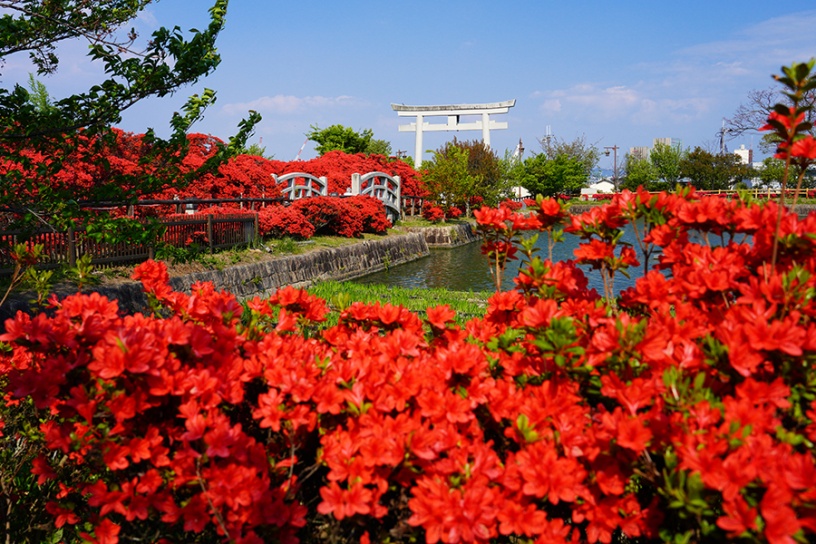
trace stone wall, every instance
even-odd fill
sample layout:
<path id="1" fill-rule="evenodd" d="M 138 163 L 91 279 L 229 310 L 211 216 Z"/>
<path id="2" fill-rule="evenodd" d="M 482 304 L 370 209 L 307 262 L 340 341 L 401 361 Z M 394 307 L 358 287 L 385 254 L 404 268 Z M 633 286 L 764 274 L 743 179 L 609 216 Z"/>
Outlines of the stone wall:
<path id="1" fill-rule="evenodd" d="M 456 247 L 477 241 L 477 238 L 470 223 L 459 223 L 450 225 L 431 227 L 417 227 L 407 229 L 412 232 L 419 232 L 423 234 L 429 247 Z"/>
<path id="2" fill-rule="evenodd" d="M 429 248 L 423 236 L 417 232 L 396 236 L 328 249 L 323 249 L 300 255 L 292 255 L 269 261 L 232 267 L 219 271 L 201 272 L 171 279 L 171 286 L 178 291 L 188 291 L 193 283 L 200 281 L 210 281 L 219 289 L 227 290 L 242 298 L 258 295 L 269 295 L 282 286 L 290 285 L 300 288 L 305 288 L 316 282 L 331 280 L 345 281 L 411 261 L 429 254 Z"/>
<path id="3" fill-rule="evenodd" d="M 287 256 L 268 261 L 230 267 L 223 270 L 202 272 L 171 278 L 170 283 L 174 290 L 188 292 L 192 284 L 199 281 L 208 281 L 213 283 L 217 289 L 230 291 L 240 298 L 250 298 L 256 296 L 268 296 L 282 286 L 291 285 L 301 288 L 306 288 L 315 282 L 331 280 L 343 281 L 380 271 L 429 255 L 429 247 L 422 233 L 412 232 L 407 234 L 332 248 L 323 249 L 304 254 Z M 128 281 L 119 283 L 96 286 L 91 289 L 118 302 L 120 307 L 128 312 L 145 311 L 147 302 L 140 283 Z M 3 321 L 16 314 L 18 310 L 29 311 L 32 293 L 15 293 L 0 309 L 0 330 L 4 330 Z M 76 291 L 69 289 L 55 289 L 57 296 L 62 299 Z"/>

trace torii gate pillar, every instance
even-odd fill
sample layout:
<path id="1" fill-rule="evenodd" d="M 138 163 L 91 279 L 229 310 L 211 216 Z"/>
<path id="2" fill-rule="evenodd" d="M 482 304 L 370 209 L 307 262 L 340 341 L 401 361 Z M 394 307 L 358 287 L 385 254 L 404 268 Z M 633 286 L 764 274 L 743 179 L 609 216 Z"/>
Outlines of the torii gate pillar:
<path id="1" fill-rule="evenodd" d="M 392 109 L 397 112 L 399 117 L 414 116 L 417 122 L 399 126 L 399 132 L 416 132 L 414 163 L 416 168 L 421 167 L 423 151 L 423 131 L 482 130 L 482 140 L 486 146 L 490 147 L 490 129 L 508 129 L 508 123 L 490 120 L 490 115 L 507 113 L 515 104 L 515 99 L 494 103 L 447 105 L 419 106 L 412 106 L 401 104 L 391 104 Z M 442 116 L 447 117 L 447 122 L 432 124 L 424 121 L 425 117 Z M 464 115 L 480 115 L 480 120 L 462 124 L 459 117 Z"/>

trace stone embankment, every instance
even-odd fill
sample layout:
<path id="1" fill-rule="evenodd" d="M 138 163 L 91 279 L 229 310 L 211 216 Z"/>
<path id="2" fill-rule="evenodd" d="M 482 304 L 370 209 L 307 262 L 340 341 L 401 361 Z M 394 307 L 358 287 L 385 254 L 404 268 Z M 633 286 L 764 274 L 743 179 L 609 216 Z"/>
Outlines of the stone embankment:
<path id="1" fill-rule="evenodd" d="M 459 223 L 446 226 L 409 228 L 409 232 L 417 232 L 423 235 L 429 247 L 456 247 L 474 242 L 478 239 L 469 223 Z"/>
<path id="2" fill-rule="evenodd" d="M 218 271 L 199 272 L 171 279 L 171 285 L 175 290 L 188 292 L 193 283 L 201 281 L 212 282 L 217 288 L 230 291 L 240 298 L 270 295 L 280 287 L 288 285 L 300 288 L 305 288 L 316 282 L 332 280 L 345 281 L 406 263 L 429 254 L 429 247 L 421 233 L 409 233 L 404 235 L 387 237 L 380 240 L 371 240 L 335 248 L 322 249 L 304 254 L 287 256 L 264 262 L 234 266 Z"/>
<path id="3" fill-rule="evenodd" d="M 212 282 L 217 289 L 233 292 L 239 299 L 268 296 L 281 287 L 289 285 L 304 289 L 317 282 L 333 280 L 344 281 L 381 271 L 429 255 L 429 247 L 455 246 L 477 240 L 469 224 L 458 224 L 445 227 L 436 227 L 410 230 L 407 234 L 366 241 L 334 248 L 327 248 L 255 263 L 234 266 L 219 270 L 199 272 L 171 278 L 170 285 L 176 291 L 188 292 L 193 284 L 200 281 Z M 127 312 L 145 311 L 148 303 L 140 283 L 128 281 L 119 283 L 94 286 L 92 290 L 118 302 L 119 306 Z M 0 330 L 4 329 L 3 322 L 20 310 L 30 312 L 31 293 L 18 293 L 11 297 L 0 309 Z M 56 294 L 61 298 L 75 292 L 70 289 L 57 289 Z"/>

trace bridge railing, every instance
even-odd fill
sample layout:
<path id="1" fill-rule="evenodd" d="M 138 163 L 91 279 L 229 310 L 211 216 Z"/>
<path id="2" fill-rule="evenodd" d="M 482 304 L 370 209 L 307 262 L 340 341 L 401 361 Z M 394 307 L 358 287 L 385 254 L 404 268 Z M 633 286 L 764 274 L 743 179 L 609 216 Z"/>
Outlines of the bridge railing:
<path id="1" fill-rule="evenodd" d="M 328 195 L 328 181 L 326 177 L 317 177 L 308 173 L 298 172 L 293 172 L 282 176 L 272 175 L 275 182 L 278 186 L 283 185 L 282 192 L 283 197 L 292 200 L 303 198 Z"/>
<path id="2" fill-rule="evenodd" d="M 383 202 L 386 209 L 386 213 L 394 224 L 402 215 L 400 194 L 401 190 L 401 181 L 399 176 L 391 176 L 385 173 L 376 171 L 361 175 L 356 173 L 352 174 L 350 194 L 355 195 L 367 195 L 378 199 Z"/>
<path id="3" fill-rule="evenodd" d="M 367 195 L 378 199 L 383 202 L 388 217 L 394 223 L 402 217 L 401 181 L 399 176 L 392 176 L 383 172 L 375 171 L 362 175 L 358 173 L 351 174 L 350 186 L 344 194 L 340 196 Z M 328 196 L 328 182 L 326 177 L 317 177 L 307 173 L 299 172 L 295 172 L 279 176 L 273 175 L 274 182 L 282 187 L 282 196 L 288 200 L 295 200 L 317 196 Z"/>

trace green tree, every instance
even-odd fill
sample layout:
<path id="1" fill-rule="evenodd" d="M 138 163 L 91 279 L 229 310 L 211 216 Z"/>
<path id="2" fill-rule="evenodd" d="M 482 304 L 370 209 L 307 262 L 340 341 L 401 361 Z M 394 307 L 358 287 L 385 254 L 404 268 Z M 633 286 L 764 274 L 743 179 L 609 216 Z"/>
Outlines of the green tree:
<path id="1" fill-rule="evenodd" d="M 554 136 L 548 136 L 539 140 L 542 149 L 542 153 L 547 159 L 551 160 L 561 155 L 566 156 L 580 163 L 586 174 L 587 181 L 597 165 L 600 158 L 600 152 L 595 146 L 587 144 L 584 137 L 578 137 L 571 141 L 562 140 Z"/>
<path id="2" fill-rule="evenodd" d="M 213 71 L 221 60 L 214 43 L 224 25 L 228 0 L 216 0 L 210 11 L 210 22 L 204 31 L 193 31 L 191 39 L 186 39 L 179 29 L 161 28 L 154 32 L 143 49 L 136 48 L 137 36 L 132 30 L 118 40 L 121 26 L 136 17 L 153 0 L 110 0 L 90 2 L 73 0 L 21 0 L 2 3 L 7 12 L 0 19 L 0 58 L 5 59 L 13 54 L 27 52 L 37 67 L 39 76 L 57 71 L 59 61 L 54 50 L 58 42 L 81 36 L 90 42 L 89 57 L 104 66 L 107 79 L 91 86 L 89 90 L 55 102 L 56 113 L 46 116 L 33 107 L 24 107 L 31 97 L 27 90 L 18 85 L 11 90 L 0 88 L 0 117 L 9 124 L 2 134 L 3 139 L 37 138 L 46 135 L 62 134 L 86 127 L 105 127 L 119 122 L 123 111 L 144 98 L 168 96 L 184 85 L 192 83 Z M 197 120 L 202 110 L 215 98 L 210 91 L 191 103 L 185 115 L 174 121 L 173 128 L 187 119 Z"/>
<path id="3" fill-rule="evenodd" d="M 768 188 L 773 187 L 781 187 L 781 184 L 784 177 L 785 167 L 785 161 L 772 157 L 768 157 L 762 161 L 764 162 L 762 168 L 758 170 L 758 177 L 762 187 Z"/>
<path id="4" fill-rule="evenodd" d="M 733 184 L 749 176 L 749 169 L 740 162 L 740 158 L 734 154 L 714 154 L 697 147 L 685 156 L 681 162 L 680 167 L 681 176 L 687 178 L 691 184 L 698 189 L 705 190 L 726 190 L 731 188 Z"/>
<path id="5" fill-rule="evenodd" d="M 624 178 L 620 188 L 634 190 L 641 186 L 650 191 L 655 190 L 661 190 L 666 188 L 664 183 L 658 181 L 659 175 L 656 169 L 649 158 L 641 158 L 627 153 L 624 168 Z"/>
<path id="6" fill-rule="evenodd" d="M 29 73 L 29 102 L 41 113 L 49 111 L 54 107 L 50 96 L 45 85 L 34 77 L 34 74 Z"/>
<path id="7" fill-rule="evenodd" d="M 379 139 L 371 139 L 365 153 L 371 155 L 371 154 L 380 155 L 387 157 L 391 157 L 392 151 L 391 145 L 388 141 Z"/>
<path id="8" fill-rule="evenodd" d="M 501 161 L 496 152 L 480 140 L 459 141 L 455 137 L 451 145 L 459 147 L 467 151 L 468 155 L 468 171 L 475 181 L 471 197 L 481 197 L 484 201 L 485 205 L 494 206 L 508 193 L 508 182 L 503 170 Z"/>
<path id="9" fill-rule="evenodd" d="M 446 211 L 452 207 L 467 208 L 470 199 L 474 196 L 474 192 L 480 181 L 477 175 L 473 175 L 469 170 L 469 153 L 468 149 L 449 142 L 433 153 L 432 160 L 423 164 L 427 169 L 422 178 L 429 195 L 429 199 L 434 201 Z"/>
<path id="10" fill-rule="evenodd" d="M 501 198 L 514 196 L 513 193 L 514 188 L 521 187 L 521 183 L 524 173 L 524 161 L 510 150 L 506 150 L 499 164 L 501 170 L 502 188 Z"/>
<path id="11" fill-rule="evenodd" d="M 761 186 L 765 188 L 780 188 L 784 178 L 785 166 L 785 161 L 771 157 L 764 159 L 762 168 L 756 170 L 756 176 L 760 181 Z M 802 188 L 812 188 L 814 185 L 814 173 L 811 167 L 803 178 Z M 791 164 L 789 178 L 797 179 L 801 171 L 800 166 L 796 164 Z"/>
<path id="12" fill-rule="evenodd" d="M 585 186 L 589 178 L 589 173 L 586 169 L 586 163 L 581 161 L 578 157 L 564 153 L 559 154 L 550 159 L 546 154 L 542 153 L 524 160 L 523 165 L 523 172 L 521 176 L 521 186 L 528 190 L 532 195 L 540 194 L 546 197 L 551 197 L 561 193 L 573 194 L 579 192 L 581 188 Z"/>
<path id="13" fill-rule="evenodd" d="M 349 154 L 363 153 L 368 154 L 379 154 L 387 157 L 391 155 L 391 144 L 384 140 L 373 139 L 373 130 L 367 129 L 358 132 L 351 128 L 338 124 L 322 129 L 315 125 L 310 126 L 311 131 L 305 135 L 310 140 L 316 142 L 315 149 L 321 156 L 330 151 L 339 150 Z"/>
<path id="14" fill-rule="evenodd" d="M 36 152 L 52 159 L 36 165 L 40 180 L 59 175 L 63 158 L 90 141 L 102 143 L 115 139 L 113 126 L 121 120 L 122 112 L 144 98 L 166 96 L 212 72 L 221 61 L 214 43 L 224 25 L 228 0 L 216 0 L 210 10 L 209 24 L 201 31 L 193 30 L 189 39 L 178 29 L 160 28 L 152 34 L 144 47 L 137 47 L 138 37 L 133 30 L 122 33 L 121 28 L 153 0 L 107 0 L 91 1 L 65 0 L 21 0 L 3 2 L 4 13 L 0 19 L 0 62 L 14 55 L 27 53 L 38 69 L 39 76 L 56 72 L 60 63 L 55 48 L 59 42 L 80 37 L 90 42 L 88 57 L 104 66 L 106 80 L 90 85 L 88 90 L 51 102 L 50 107 L 44 108 L 43 89 L 36 87 L 30 92 L 21 86 L 0 89 L 0 159 L 7 164 L 30 164 L 30 153 Z M 142 139 L 145 164 L 155 165 L 151 173 L 140 173 L 137 192 L 115 194 L 117 185 L 133 187 L 133 183 L 116 184 L 116 179 L 105 188 L 106 196 L 131 199 L 169 183 L 182 183 L 194 175 L 180 176 L 171 166 L 183 162 L 189 148 L 187 131 L 216 97 L 213 91 L 207 89 L 200 95 L 193 95 L 170 121 L 172 134 L 168 140 L 159 139 L 149 127 Z M 11 189 L 9 182 L 22 183 L 26 194 L 36 194 L 37 209 L 63 210 L 65 215 L 75 215 L 76 208 L 69 195 L 53 194 L 39 181 L 20 179 L 20 171 L 14 176 L 5 176 L 0 186 L 0 204 L 24 205 L 17 188 Z M 211 168 L 241 149 L 259 117 L 254 111 L 228 144 L 220 147 L 206 167 Z M 107 159 L 101 156 L 102 167 Z"/>
<path id="15" fill-rule="evenodd" d="M 266 147 L 261 145 L 260 143 L 256 143 L 252 143 L 241 150 L 241 154 L 257 156 L 272 160 L 274 156 L 272 155 L 266 156 Z"/>
<path id="16" fill-rule="evenodd" d="M 679 145 L 668 145 L 664 143 L 657 143 L 650 152 L 649 159 L 655 170 L 658 179 L 662 180 L 667 187 L 673 188 L 680 179 L 680 165 L 686 153 Z"/>

